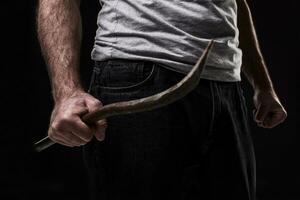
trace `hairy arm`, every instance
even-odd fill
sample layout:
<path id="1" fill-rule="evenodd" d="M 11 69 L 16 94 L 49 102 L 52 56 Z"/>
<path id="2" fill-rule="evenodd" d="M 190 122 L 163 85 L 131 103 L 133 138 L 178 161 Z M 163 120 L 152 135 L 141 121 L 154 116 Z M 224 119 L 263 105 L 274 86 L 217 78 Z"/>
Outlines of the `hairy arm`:
<path id="1" fill-rule="evenodd" d="M 71 147 L 84 145 L 91 140 L 94 134 L 98 140 L 103 140 L 106 124 L 106 120 L 99 121 L 90 127 L 81 120 L 81 116 L 86 113 L 97 109 L 102 106 L 101 102 L 85 92 L 81 86 L 79 72 L 79 61 L 82 32 L 80 10 L 80 0 L 39 0 L 37 16 L 37 28 L 38 36 L 44 58 L 48 67 L 48 71 L 51 82 L 52 91 L 55 104 L 51 117 L 48 133 L 49 137 L 54 141 L 63 145 Z"/>
<path id="2" fill-rule="evenodd" d="M 80 0 L 40 0 L 39 2 L 37 20 L 38 35 L 43 55 L 47 65 L 52 87 L 53 95 L 55 102 L 59 101 L 64 98 L 69 96 L 76 91 L 82 91 L 82 89 L 79 78 L 79 60 L 81 41 L 81 34 L 82 30 L 80 13 L 79 8 Z"/>
<path id="3" fill-rule="evenodd" d="M 254 113 L 255 121 L 261 126 L 267 128 L 271 128 L 275 126 L 284 121 L 287 115 L 286 111 L 281 104 L 277 95 L 274 89 L 273 85 L 260 49 L 257 37 L 252 18 L 251 12 L 246 0 L 236 0 L 238 7 L 238 25 L 240 33 L 240 46 L 243 52 L 243 63 L 242 70 L 252 86 L 254 90 L 254 101 L 255 109 Z"/>

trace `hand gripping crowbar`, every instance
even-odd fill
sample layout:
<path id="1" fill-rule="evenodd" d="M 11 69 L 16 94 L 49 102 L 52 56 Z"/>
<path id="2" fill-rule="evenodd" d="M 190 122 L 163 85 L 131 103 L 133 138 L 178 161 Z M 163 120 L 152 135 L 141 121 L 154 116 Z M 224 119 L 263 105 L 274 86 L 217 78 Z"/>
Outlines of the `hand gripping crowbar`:
<path id="1" fill-rule="evenodd" d="M 112 103 L 104 106 L 95 111 L 91 112 L 87 114 L 82 117 L 83 122 L 90 124 L 102 119 L 113 116 L 141 112 L 148 111 L 165 106 L 171 103 L 180 99 L 186 95 L 196 87 L 199 83 L 201 74 L 205 66 L 206 61 L 214 43 L 214 41 L 210 41 L 203 53 L 189 73 L 179 82 L 173 86 L 157 94 L 144 98 L 127 101 Z M 55 144 L 54 140 L 53 142 L 48 136 L 34 144 L 35 150 L 39 152 Z"/>

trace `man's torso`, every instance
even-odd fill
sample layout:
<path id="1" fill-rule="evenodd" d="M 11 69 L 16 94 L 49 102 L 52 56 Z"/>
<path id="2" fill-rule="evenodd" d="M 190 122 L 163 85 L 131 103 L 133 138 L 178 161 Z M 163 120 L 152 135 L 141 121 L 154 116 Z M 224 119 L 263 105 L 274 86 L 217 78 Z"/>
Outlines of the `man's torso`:
<path id="1" fill-rule="evenodd" d="M 183 73 L 187 73 L 196 62 L 199 57 L 210 40 L 214 39 L 216 42 L 212 52 L 208 60 L 207 67 L 203 73 L 202 78 L 213 80 L 226 81 L 240 81 L 240 76 L 241 58 L 242 54 L 238 46 L 237 11 L 236 0 L 136 0 L 101 0 L 102 8 L 98 16 L 98 28 L 92 53 L 92 59 L 100 61 L 117 58 L 137 60 L 149 60 L 158 63 L 167 68 Z"/>

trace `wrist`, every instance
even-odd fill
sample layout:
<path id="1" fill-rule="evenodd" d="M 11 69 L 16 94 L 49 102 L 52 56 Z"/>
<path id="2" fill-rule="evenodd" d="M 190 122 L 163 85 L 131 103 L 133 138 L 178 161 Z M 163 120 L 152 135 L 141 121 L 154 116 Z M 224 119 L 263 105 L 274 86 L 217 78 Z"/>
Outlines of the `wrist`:
<path id="1" fill-rule="evenodd" d="M 269 96 L 267 97 L 277 98 L 278 100 L 278 97 L 275 91 L 273 90 L 275 89 L 258 89 L 254 90 L 254 97 L 257 97 L 257 99 L 260 95 L 260 97 L 264 97 Z"/>
<path id="2" fill-rule="evenodd" d="M 253 86 L 254 93 L 275 93 L 273 86 L 269 85 L 260 86 L 256 85 Z"/>
<path id="3" fill-rule="evenodd" d="M 59 104 L 69 98 L 75 96 L 85 93 L 84 89 L 82 87 L 78 86 L 77 87 L 67 88 L 62 88 L 59 90 L 53 91 L 53 96 L 55 104 Z"/>

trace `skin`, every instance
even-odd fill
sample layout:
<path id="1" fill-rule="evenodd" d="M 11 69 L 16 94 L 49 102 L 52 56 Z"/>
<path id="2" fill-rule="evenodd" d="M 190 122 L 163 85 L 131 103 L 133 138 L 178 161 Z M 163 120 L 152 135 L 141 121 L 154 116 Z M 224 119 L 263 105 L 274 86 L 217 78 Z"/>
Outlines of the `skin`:
<path id="1" fill-rule="evenodd" d="M 86 113 L 93 111 L 102 106 L 101 102 L 84 91 L 80 82 L 79 71 L 79 59 L 82 33 L 80 10 L 79 11 L 80 1 L 76 0 L 40 0 L 37 15 L 37 25 L 38 35 L 42 51 L 47 65 L 52 88 L 53 96 L 55 104 L 51 117 L 48 132 L 50 139 L 60 144 L 71 147 L 84 145 L 91 140 L 94 135 L 100 141 L 104 140 L 105 134 L 105 130 L 107 126 L 106 120 L 102 120 L 90 126 L 85 124 L 80 117 Z"/>
<path id="2" fill-rule="evenodd" d="M 246 0 L 236 0 L 238 8 L 238 26 L 240 34 L 240 47 L 243 52 L 243 62 L 242 71 L 246 76 L 253 88 L 254 92 L 253 102 L 255 107 L 253 111 L 253 117 L 258 126 L 265 128 L 272 128 L 283 122 L 287 118 L 287 113 L 285 109 L 282 105 L 274 89 L 273 85 L 260 49 L 259 45 L 250 10 Z"/>
<path id="3" fill-rule="evenodd" d="M 82 33 L 80 10 L 80 0 L 39 0 L 39 4 L 37 14 L 37 31 L 43 55 L 47 65 L 51 84 L 54 102 L 54 108 L 51 117 L 48 132 L 50 139 L 57 143 L 70 147 L 80 146 L 86 144 L 95 136 L 99 141 L 103 141 L 105 137 L 105 132 L 107 125 L 106 119 L 89 126 L 81 120 L 81 116 L 98 108 L 103 106 L 100 101 L 84 91 L 80 82 L 79 69 L 79 62 Z M 242 70 L 245 74 L 252 85 L 254 90 L 254 104 L 256 108 L 254 114 L 254 118 L 258 125 L 267 128 L 271 128 L 284 121 L 287 115 L 275 92 L 259 47 L 249 8 L 245 0 L 236 0 L 239 8 L 238 19 L 238 24 L 240 31 L 240 46 L 244 53 Z"/>

